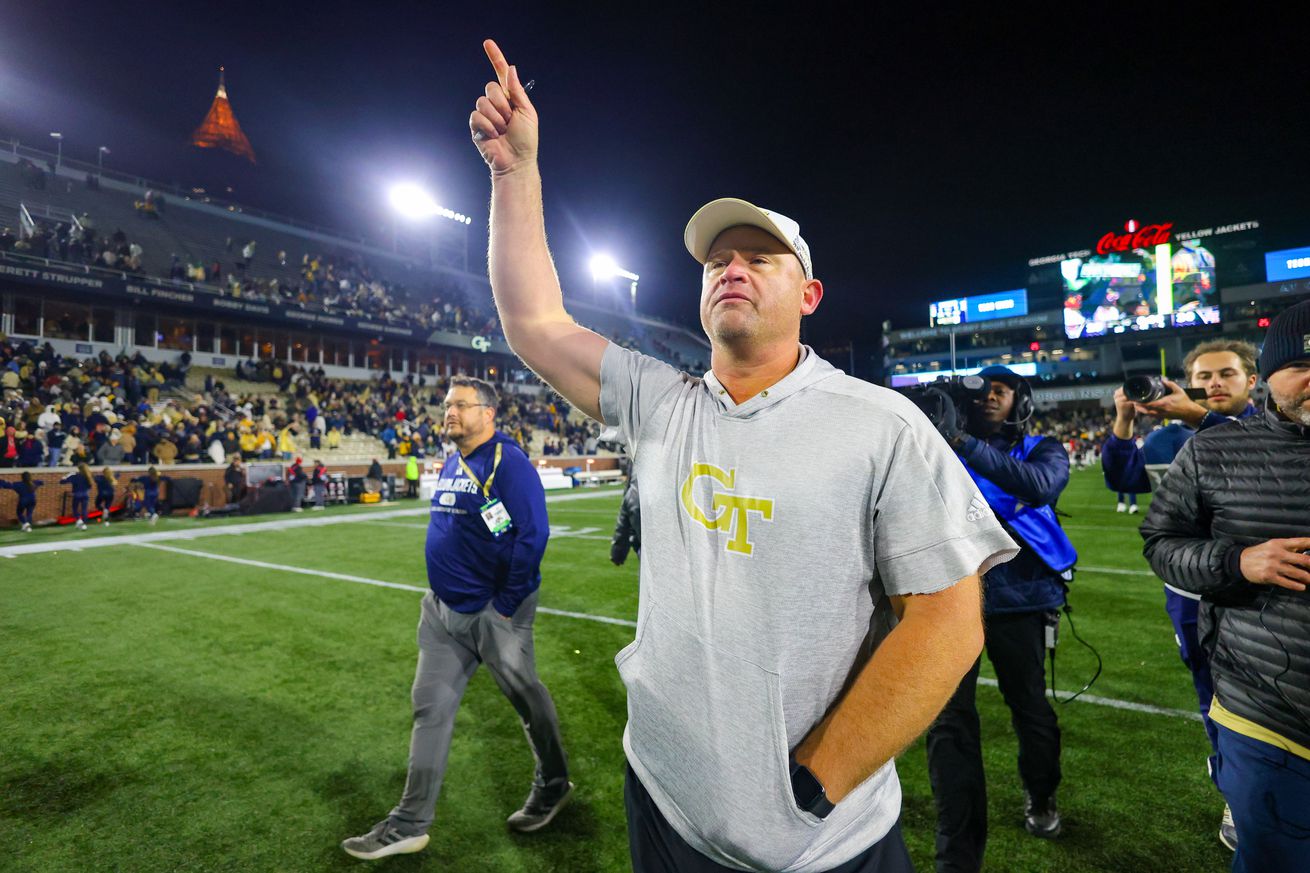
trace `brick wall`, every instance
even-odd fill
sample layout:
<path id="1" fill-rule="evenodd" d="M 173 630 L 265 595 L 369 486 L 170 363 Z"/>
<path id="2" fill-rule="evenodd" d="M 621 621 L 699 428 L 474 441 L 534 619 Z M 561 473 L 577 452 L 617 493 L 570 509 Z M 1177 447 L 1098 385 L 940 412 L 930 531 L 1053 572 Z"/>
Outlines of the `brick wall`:
<path id="1" fill-rule="evenodd" d="M 37 504 L 34 514 L 34 524 L 52 520 L 71 506 L 70 486 L 59 484 L 60 480 L 74 471 L 70 467 L 32 468 L 33 477 L 44 484 L 37 492 Z M 175 478 L 196 478 L 202 480 L 201 502 L 217 506 L 227 503 L 222 478 L 226 465 L 201 464 L 189 465 L 156 465 L 162 474 Z M 11 491 L 0 491 L 0 527 L 16 526 L 17 494 Z M 128 480 L 144 474 L 149 466 L 122 466 L 113 468 L 119 482 L 118 495 L 122 494 Z M 368 469 L 368 464 L 327 464 L 328 473 L 343 473 L 347 476 L 362 476 Z M 550 457 L 542 459 L 551 467 L 585 466 L 586 458 Z M 401 461 L 382 461 L 384 472 L 403 481 L 405 464 Z M 618 468 L 618 459 L 614 457 L 593 458 L 593 471 Z M 0 469 L 0 481 L 14 481 L 20 478 L 22 470 Z M 98 473 L 102 467 L 92 465 L 93 471 Z M 305 466 L 307 474 L 312 468 L 310 464 Z"/>
<path id="2" fill-rule="evenodd" d="M 37 491 L 37 504 L 34 513 L 34 524 L 52 520 L 71 507 L 71 490 L 69 485 L 60 485 L 60 480 L 75 471 L 67 467 L 52 468 L 31 468 L 33 478 L 44 483 Z M 201 502 L 219 506 L 227 503 L 222 478 L 227 465 L 199 464 L 181 465 L 156 465 L 162 474 L 176 479 L 195 478 L 203 482 L 200 498 Z M 10 527 L 16 524 L 17 493 L 5 490 L 0 492 L 0 527 Z M 145 473 L 149 466 L 120 466 L 113 469 L 119 483 L 116 495 L 121 496 L 129 480 Z M 367 471 L 369 464 L 328 464 L 328 471 L 344 473 L 348 476 L 361 476 Z M 404 462 L 382 462 L 384 472 L 404 479 Z M 20 478 L 22 470 L 0 470 L 0 480 L 14 481 Z M 97 473 L 103 468 L 92 464 L 92 470 Z M 93 503 L 95 491 L 93 487 L 91 497 Z M 180 510 L 178 514 L 184 514 L 190 510 Z M 307 474 L 312 467 L 306 466 Z"/>

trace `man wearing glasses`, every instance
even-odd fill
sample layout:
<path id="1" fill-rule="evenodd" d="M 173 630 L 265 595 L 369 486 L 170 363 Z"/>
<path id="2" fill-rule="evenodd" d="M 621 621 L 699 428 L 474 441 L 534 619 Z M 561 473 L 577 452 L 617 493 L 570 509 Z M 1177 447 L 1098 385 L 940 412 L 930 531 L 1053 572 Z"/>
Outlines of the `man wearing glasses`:
<path id="1" fill-rule="evenodd" d="M 492 385 L 476 378 L 454 377 L 447 395 L 444 414 L 446 434 L 459 450 L 446 459 L 432 500 L 425 555 L 431 592 L 423 597 L 418 633 L 419 658 L 412 693 L 414 713 L 406 786 L 399 804 L 368 833 L 345 840 L 341 848 L 354 857 L 369 860 L 424 849 L 444 775 L 458 704 L 479 662 L 485 664 L 521 718 L 537 764 L 532 786 L 524 805 L 506 820 L 511 829 L 527 833 L 547 826 L 572 793 L 554 702 L 536 674 L 532 629 L 537 605 L 541 563 L 549 533 L 544 491 L 539 475 L 520 446 L 494 426 L 498 395 Z"/>

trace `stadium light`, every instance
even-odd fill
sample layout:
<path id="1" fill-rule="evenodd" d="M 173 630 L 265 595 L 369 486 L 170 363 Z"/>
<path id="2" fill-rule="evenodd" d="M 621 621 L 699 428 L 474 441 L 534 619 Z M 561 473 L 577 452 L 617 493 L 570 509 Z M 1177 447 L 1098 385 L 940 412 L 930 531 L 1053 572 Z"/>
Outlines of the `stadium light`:
<path id="1" fill-rule="evenodd" d="M 590 259 L 590 268 L 593 278 L 599 281 L 620 277 L 626 278 L 634 282 L 639 280 L 639 276 L 620 267 L 609 254 L 597 254 Z"/>
<path id="2" fill-rule="evenodd" d="M 595 254 L 590 261 L 590 269 L 593 279 L 593 288 L 595 282 L 621 277 L 630 280 L 630 288 L 631 302 L 634 312 L 636 306 L 637 286 L 640 276 L 619 266 L 612 256 L 605 254 Z"/>
<path id="3" fill-rule="evenodd" d="M 110 153 L 110 149 L 103 145 L 98 147 L 98 159 L 97 163 L 98 169 L 98 176 L 102 175 L 103 171 L 103 159 L 105 155 Z"/>
<path id="4" fill-rule="evenodd" d="M 437 203 L 428 191 L 415 183 L 401 183 L 392 186 L 389 191 L 389 200 L 394 210 L 403 217 L 413 220 L 422 220 L 437 216 L 449 219 L 461 224 L 471 224 L 471 218 L 444 207 Z"/>
<path id="5" fill-rule="evenodd" d="M 55 168 L 57 173 L 61 165 L 62 155 L 62 140 L 63 136 L 61 132 L 50 132 L 50 137 L 56 140 L 57 148 L 57 154 Z"/>

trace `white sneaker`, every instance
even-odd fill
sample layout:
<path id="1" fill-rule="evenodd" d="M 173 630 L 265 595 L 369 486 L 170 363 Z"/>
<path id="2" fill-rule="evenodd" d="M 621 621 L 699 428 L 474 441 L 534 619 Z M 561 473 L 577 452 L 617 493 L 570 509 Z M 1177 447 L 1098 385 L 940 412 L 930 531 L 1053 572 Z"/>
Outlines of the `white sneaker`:
<path id="1" fill-rule="evenodd" d="M 1133 504 L 1129 507 L 1128 512 L 1130 514 L 1138 514 L 1138 508 L 1137 504 Z"/>
<path id="2" fill-rule="evenodd" d="M 111 523 L 109 518 L 108 515 L 104 515 L 102 520 L 104 525 L 107 526 Z"/>
<path id="3" fill-rule="evenodd" d="M 77 525 L 77 529 L 81 531 L 87 530 L 87 526 L 84 521 L 78 519 Z"/>
<path id="4" fill-rule="evenodd" d="M 315 505 L 310 508 L 314 511 L 321 511 L 325 510 L 325 506 L 319 505 Z"/>
<path id="5" fill-rule="evenodd" d="M 405 836 L 391 826 L 389 820 L 383 820 L 367 833 L 359 836 L 346 839 L 341 844 L 342 849 L 351 856 L 365 860 L 373 860 L 397 854 L 406 854 L 418 852 L 428 845 L 429 835 L 425 833 L 413 836 Z"/>
<path id="6" fill-rule="evenodd" d="M 149 517 L 149 522 L 151 525 L 155 525 L 158 519 L 158 515 L 152 513 Z"/>
<path id="7" fill-rule="evenodd" d="M 296 512 L 304 512 L 303 507 L 295 506 L 294 508 L 293 506 L 291 511 Z"/>
<path id="8" fill-rule="evenodd" d="M 22 532 L 31 532 L 33 527 L 28 523 L 23 523 L 22 528 Z"/>
<path id="9" fill-rule="evenodd" d="M 1124 502 L 1120 501 L 1117 505 L 1116 511 L 1119 513 L 1124 513 L 1126 510 L 1126 505 Z"/>
<path id="10" fill-rule="evenodd" d="M 1230 807 L 1226 804 L 1221 820 L 1219 832 L 1219 838 L 1222 844 L 1231 851 L 1236 851 L 1238 843 L 1238 839 L 1236 830 Z"/>

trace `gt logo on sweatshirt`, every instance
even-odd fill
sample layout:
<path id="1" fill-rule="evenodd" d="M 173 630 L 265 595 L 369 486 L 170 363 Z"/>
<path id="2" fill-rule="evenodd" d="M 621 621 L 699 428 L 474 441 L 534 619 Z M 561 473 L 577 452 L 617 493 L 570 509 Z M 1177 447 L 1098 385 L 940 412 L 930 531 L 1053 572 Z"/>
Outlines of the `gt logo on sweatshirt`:
<path id="1" fill-rule="evenodd" d="M 774 499 L 730 494 L 735 486 L 735 469 L 726 471 L 712 464 L 694 463 L 691 472 L 684 481 L 680 490 L 681 505 L 690 518 L 711 531 L 727 532 L 730 536 L 725 546 L 727 552 L 749 556 L 753 553 L 753 544 L 749 538 L 750 513 L 754 513 L 765 521 L 771 521 L 774 509 Z M 711 504 L 708 512 L 695 502 L 693 495 L 695 483 L 700 478 L 711 478 Z M 715 486 L 720 486 L 725 490 L 721 491 Z"/>

